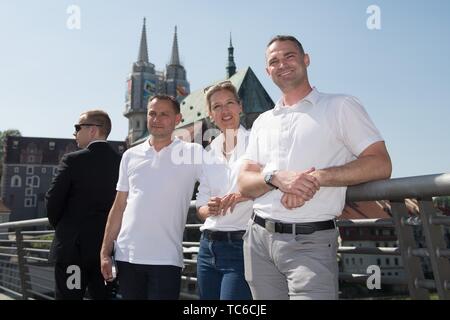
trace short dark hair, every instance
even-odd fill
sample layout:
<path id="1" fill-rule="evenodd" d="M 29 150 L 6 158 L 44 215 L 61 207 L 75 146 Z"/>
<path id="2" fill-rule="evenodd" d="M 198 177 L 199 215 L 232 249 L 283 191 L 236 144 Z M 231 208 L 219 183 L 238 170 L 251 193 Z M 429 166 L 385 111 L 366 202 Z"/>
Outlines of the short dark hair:
<path id="1" fill-rule="evenodd" d="M 294 36 L 286 35 L 277 35 L 271 39 L 267 45 L 267 48 L 273 43 L 277 41 L 291 41 L 295 43 L 299 50 L 302 55 L 306 54 L 305 53 L 302 45 Z"/>
<path id="2" fill-rule="evenodd" d="M 98 110 L 89 110 L 82 113 L 81 116 L 85 115 L 86 117 L 86 122 L 94 124 L 99 125 L 98 129 L 101 135 L 103 135 L 106 139 L 109 135 L 111 131 L 112 126 L 111 121 L 109 116 L 105 111 L 96 109 Z"/>
<path id="3" fill-rule="evenodd" d="M 173 107 L 176 114 L 179 114 L 180 112 L 180 105 L 179 103 L 173 96 L 165 94 L 156 94 L 158 95 L 154 95 L 151 99 L 149 99 L 147 107 L 148 109 L 148 107 L 152 101 L 156 99 L 169 101 L 171 102 Z"/>

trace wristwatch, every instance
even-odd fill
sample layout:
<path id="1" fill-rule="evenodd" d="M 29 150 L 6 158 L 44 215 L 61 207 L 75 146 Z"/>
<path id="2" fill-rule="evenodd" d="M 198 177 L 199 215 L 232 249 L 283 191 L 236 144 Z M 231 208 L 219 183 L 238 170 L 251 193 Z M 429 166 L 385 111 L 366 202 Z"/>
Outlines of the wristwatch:
<path id="1" fill-rule="evenodd" d="M 275 189 L 277 189 L 279 188 L 272 183 L 272 182 L 275 172 L 276 171 L 271 171 L 273 172 L 269 172 L 265 174 L 264 179 L 265 183 Z"/>

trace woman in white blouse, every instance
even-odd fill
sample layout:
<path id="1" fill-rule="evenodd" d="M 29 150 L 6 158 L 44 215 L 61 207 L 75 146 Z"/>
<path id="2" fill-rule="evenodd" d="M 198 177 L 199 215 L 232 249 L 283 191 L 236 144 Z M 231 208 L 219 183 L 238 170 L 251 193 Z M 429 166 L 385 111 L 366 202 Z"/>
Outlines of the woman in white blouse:
<path id="1" fill-rule="evenodd" d="M 205 161 L 204 172 L 200 180 L 200 184 L 196 202 L 198 216 L 205 221 L 200 230 L 202 231 L 199 254 L 197 260 L 197 275 L 200 299 L 217 300 L 226 300 L 237 299 L 246 300 L 251 299 L 251 293 L 244 276 L 243 243 L 242 237 L 251 216 L 253 201 L 242 196 L 238 190 L 237 181 L 250 132 L 240 125 L 240 114 L 242 110 L 242 106 L 235 88 L 229 80 L 206 89 L 206 96 L 208 112 L 211 119 L 220 130 L 220 134 L 210 145 Z"/>

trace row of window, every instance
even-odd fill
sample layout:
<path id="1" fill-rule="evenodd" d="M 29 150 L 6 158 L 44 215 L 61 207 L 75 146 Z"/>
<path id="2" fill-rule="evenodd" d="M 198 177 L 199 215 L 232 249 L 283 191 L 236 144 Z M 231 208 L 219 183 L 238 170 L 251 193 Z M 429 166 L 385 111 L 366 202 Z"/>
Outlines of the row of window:
<path id="1" fill-rule="evenodd" d="M 25 185 L 37 188 L 40 186 L 40 177 L 36 175 L 32 176 L 29 176 L 25 177 L 26 181 L 25 180 Z M 21 176 L 16 174 L 11 177 L 10 186 L 12 188 L 21 188 L 22 186 L 22 178 Z M 57 174 L 58 167 L 53 167 L 52 170 L 53 176 Z M 41 172 L 42 174 L 46 174 L 48 168 L 43 167 L 45 168 L 41 168 Z M 14 172 L 17 173 L 19 168 L 14 168 Z"/>
<path id="2" fill-rule="evenodd" d="M 39 169 L 42 169 L 40 170 L 42 174 L 46 174 L 47 173 L 47 169 L 53 169 L 53 174 L 54 176 L 57 172 L 57 168 L 58 169 L 56 166 L 52 168 L 43 167 Z M 26 173 L 27 175 L 31 175 L 35 173 L 35 167 L 33 166 L 27 166 L 26 169 Z M 18 167 L 14 167 L 13 172 L 17 174 L 20 172 L 20 168 Z"/>
<path id="3" fill-rule="evenodd" d="M 388 229 L 383 229 L 371 228 L 370 231 L 370 235 L 375 236 L 383 235 L 384 236 L 395 236 L 395 229 L 390 228 Z M 353 232 L 353 234 L 358 233 L 358 235 L 362 236 L 366 233 L 364 229 L 362 228 L 358 228 L 358 231 L 352 232 L 352 230 L 348 228 L 345 229 L 345 234 L 346 236 L 350 236 Z"/>
<path id="4" fill-rule="evenodd" d="M 388 248 L 391 247 L 393 248 L 398 247 L 398 243 L 396 242 L 388 243 L 390 242 L 376 242 L 375 245 L 378 249 L 380 247 L 384 247 Z M 355 243 L 350 243 L 349 246 L 360 247 L 364 246 L 363 245 L 362 243 L 358 243 L 354 244 Z"/>
<path id="5" fill-rule="evenodd" d="M 40 184 L 40 177 L 38 176 L 28 176 L 30 177 L 26 177 L 26 181 L 25 182 L 26 186 L 30 187 L 39 188 Z M 13 188 L 18 188 L 22 187 L 22 177 L 18 175 L 15 175 L 11 177 L 11 182 L 10 186 Z"/>
<path id="6" fill-rule="evenodd" d="M 394 275 L 397 276 L 400 274 L 397 272 L 393 272 L 395 273 L 389 272 L 386 273 L 382 272 L 381 273 L 382 276 L 388 275 L 386 276 L 390 276 Z"/>
<path id="7" fill-rule="evenodd" d="M 37 151 L 37 147 L 34 143 L 31 143 L 27 146 L 27 150 L 31 153 Z M 56 145 L 55 142 L 51 141 L 48 144 L 49 150 L 54 150 Z M 18 140 L 14 140 L 12 146 L 13 149 L 17 149 L 19 145 L 19 141 Z"/>
<path id="8" fill-rule="evenodd" d="M 356 258 L 352 257 L 351 259 L 349 258 L 345 258 L 345 261 L 344 259 L 346 265 L 350 265 L 350 261 L 351 263 L 351 265 L 356 265 Z M 390 266 L 392 261 L 391 258 L 386 258 L 384 259 L 386 267 L 387 266 Z M 394 258 L 393 259 L 393 265 L 398 266 L 399 266 L 399 259 L 400 258 L 396 257 Z M 363 258 L 359 258 L 359 265 L 365 265 L 364 260 Z M 377 258 L 377 265 L 380 266 L 382 265 L 382 260 L 381 258 Z"/>

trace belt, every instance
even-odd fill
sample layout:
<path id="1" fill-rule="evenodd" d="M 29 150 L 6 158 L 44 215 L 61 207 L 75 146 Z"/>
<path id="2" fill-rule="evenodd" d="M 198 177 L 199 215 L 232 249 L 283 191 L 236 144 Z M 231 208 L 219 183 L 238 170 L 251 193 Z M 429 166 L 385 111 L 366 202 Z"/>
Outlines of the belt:
<path id="1" fill-rule="evenodd" d="M 245 231 L 217 231 L 203 230 L 203 234 L 204 236 L 207 240 L 218 241 L 238 240 L 242 240 L 242 238 L 245 233 Z"/>
<path id="2" fill-rule="evenodd" d="M 265 228 L 270 232 L 275 233 L 289 233 L 293 234 L 295 229 L 295 234 L 311 234 L 317 231 L 332 229 L 336 229 L 336 225 L 334 220 L 330 220 L 317 222 L 305 223 L 286 223 L 278 222 L 263 218 L 253 213 L 253 221 L 257 224 Z"/>

